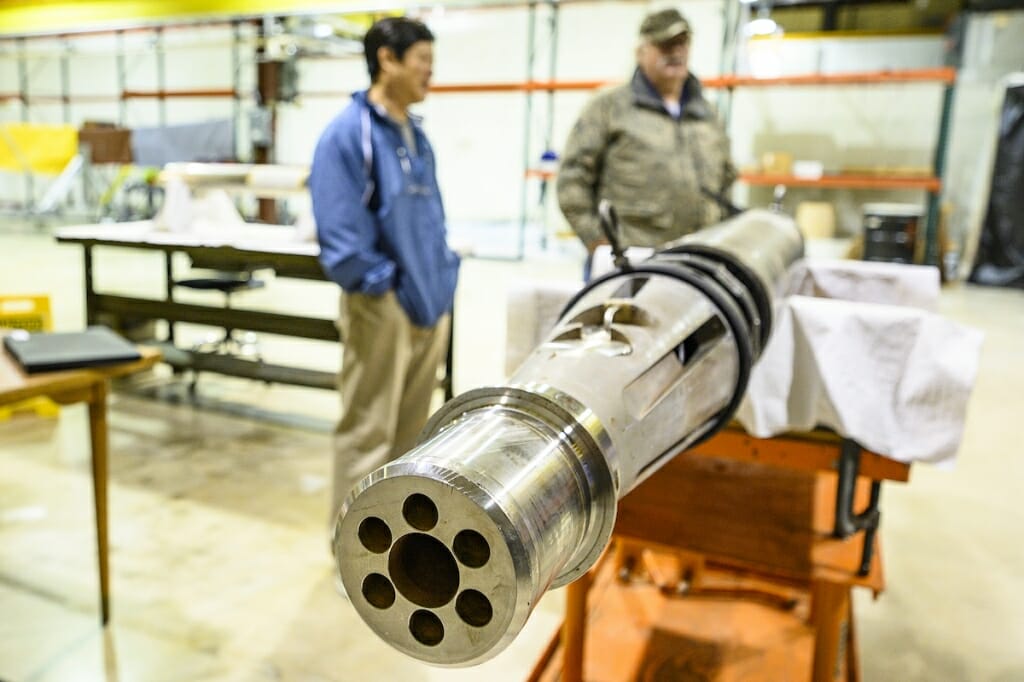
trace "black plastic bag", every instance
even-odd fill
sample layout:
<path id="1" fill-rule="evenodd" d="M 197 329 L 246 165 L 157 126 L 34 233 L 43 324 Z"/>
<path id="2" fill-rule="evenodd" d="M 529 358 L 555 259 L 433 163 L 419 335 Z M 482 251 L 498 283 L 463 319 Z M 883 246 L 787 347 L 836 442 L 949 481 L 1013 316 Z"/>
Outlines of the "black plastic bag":
<path id="1" fill-rule="evenodd" d="M 1007 88 L 1000 120 L 998 145 L 988 206 L 975 260 L 969 281 L 978 284 L 1024 288 L 1024 85 Z"/>

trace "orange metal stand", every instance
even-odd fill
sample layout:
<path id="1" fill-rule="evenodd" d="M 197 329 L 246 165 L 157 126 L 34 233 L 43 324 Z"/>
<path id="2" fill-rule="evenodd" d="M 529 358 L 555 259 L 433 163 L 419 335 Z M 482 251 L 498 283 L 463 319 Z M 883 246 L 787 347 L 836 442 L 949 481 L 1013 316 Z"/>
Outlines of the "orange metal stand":
<path id="1" fill-rule="evenodd" d="M 811 680 L 819 682 L 860 679 L 850 596 L 852 587 L 867 587 L 877 594 L 885 587 L 878 538 L 870 540 L 874 551 L 865 575 L 860 571 L 866 533 L 860 532 L 845 538 L 833 536 L 841 439 L 821 432 L 757 440 L 732 427 L 674 459 L 622 500 L 611 548 L 586 577 L 568 586 L 565 623 L 531 673 L 530 682 L 680 679 L 723 680 Z M 867 451 L 861 454 L 854 504 L 866 504 L 872 481 L 908 481 L 910 466 Z"/>

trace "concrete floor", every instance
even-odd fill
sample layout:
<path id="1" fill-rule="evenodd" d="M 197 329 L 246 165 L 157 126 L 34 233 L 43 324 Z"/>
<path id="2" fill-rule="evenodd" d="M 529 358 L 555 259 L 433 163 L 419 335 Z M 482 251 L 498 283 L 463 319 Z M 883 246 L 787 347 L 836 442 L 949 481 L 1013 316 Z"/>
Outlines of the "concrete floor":
<path id="1" fill-rule="evenodd" d="M 56 420 L 21 415 L 0 423 L 0 679 L 6 682 L 236 680 L 522 680 L 561 618 L 562 592 L 549 593 L 514 646 L 480 669 L 460 670 L 429 668 L 402 656 L 374 637 L 334 589 L 326 533 L 330 425 L 339 411 L 335 394 L 204 376 L 199 387 L 204 407 L 140 397 L 139 391 L 182 396 L 181 384 L 159 371 L 112 398 L 110 416 L 113 622 L 105 631 L 99 627 L 86 417 L 81 407 L 64 408 Z M 1024 293 L 957 286 L 943 291 L 942 312 L 987 334 L 959 464 L 952 471 L 916 466 L 909 485 L 887 485 L 883 492 L 883 536 L 888 590 L 876 601 L 861 593 L 856 603 L 864 680 L 1024 680 L 1024 469 L 1016 421 L 1023 415 Z M 579 270 L 573 262 L 552 257 L 520 263 L 467 260 L 460 288 L 456 334 L 456 390 L 502 381 L 503 376 L 504 298 L 508 287 L 522 278 L 571 281 Z M 59 329 L 83 324 L 79 247 L 58 246 L 46 235 L 24 230 L 1 236 L 0 293 L 49 293 Z M 251 305 L 332 316 L 338 295 L 331 286 L 280 281 L 246 297 Z M 160 291 L 147 276 L 160 261 L 109 249 L 97 266 L 105 290 Z M 330 345 L 263 339 L 268 356 L 326 368 L 337 367 L 337 350 Z M 300 426 L 278 425 L 269 415 Z M 183 328 L 186 338 L 203 330 Z"/>

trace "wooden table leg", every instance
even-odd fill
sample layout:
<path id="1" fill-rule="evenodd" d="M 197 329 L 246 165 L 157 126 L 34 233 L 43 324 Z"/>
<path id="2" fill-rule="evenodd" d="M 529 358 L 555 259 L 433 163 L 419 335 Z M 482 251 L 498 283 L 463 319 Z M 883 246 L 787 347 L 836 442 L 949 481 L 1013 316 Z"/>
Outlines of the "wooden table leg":
<path id="1" fill-rule="evenodd" d="M 586 607 L 588 594 L 592 578 L 591 572 L 587 572 L 577 580 L 567 586 L 566 605 L 566 615 L 562 633 L 563 659 L 562 682 L 582 682 L 584 651 L 585 630 L 587 613 Z"/>
<path id="2" fill-rule="evenodd" d="M 108 480 L 108 437 L 106 407 L 108 390 L 107 381 L 100 381 L 94 385 L 91 398 L 88 404 L 89 412 L 92 468 L 96 529 L 99 563 L 101 623 L 105 626 L 109 620 L 109 584 L 108 539 L 107 490 Z"/>
<path id="3" fill-rule="evenodd" d="M 839 674 L 845 667 L 845 656 L 840 656 L 840 648 L 847 645 L 847 636 L 845 631 L 850 613 L 850 589 L 848 585 L 821 580 L 814 580 L 812 586 L 811 621 L 815 632 L 813 675 L 813 682 L 832 682 L 843 679 Z"/>

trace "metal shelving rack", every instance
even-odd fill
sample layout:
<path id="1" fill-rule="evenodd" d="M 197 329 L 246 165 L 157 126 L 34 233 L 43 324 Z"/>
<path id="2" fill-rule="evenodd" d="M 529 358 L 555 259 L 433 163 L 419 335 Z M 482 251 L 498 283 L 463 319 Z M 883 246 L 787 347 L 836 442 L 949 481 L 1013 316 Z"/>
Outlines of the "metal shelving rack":
<path id="1" fill-rule="evenodd" d="M 62 95 L 65 120 L 70 120 L 70 105 L 76 101 L 100 101 L 105 98 L 118 101 L 120 123 L 125 123 L 127 102 L 137 99 L 157 99 L 160 105 L 159 120 L 166 121 L 165 107 L 167 99 L 213 97 L 232 98 L 237 130 L 241 111 L 241 100 L 248 95 L 240 89 L 239 78 L 242 66 L 240 25 L 247 20 L 210 21 L 108 31 L 117 35 L 118 44 L 117 61 L 119 95 L 70 97 L 67 74 L 67 54 L 62 56 Z M 938 263 L 937 229 L 939 201 L 956 71 L 948 68 L 843 74 L 812 74 L 766 79 L 729 75 L 702 80 L 706 88 L 721 90 L 720 107 L 727 119 L 732 90 L 741 87 L 778 87 L 862 85 L 875 83 L 936 82 L 945 87 L 938 137 L 934 150 L 933 173 L 927 177 L 888 175 L 833 175 L 815 179 L 757 174 L 744 174 L 738 179 L 750 185 L 860 189 L 913 189 L 928 192 L 925 262 Z M 556 93 L 560 91 L 581 91 L 594 90 L 616 82 L 604 80 L 557 80 L 557 52 L 560 5 L 574 0 L 515 0 L 502 6 L 524 6 L 528 12 L 527 56 L 524 81 L 438 84 L 431 87 L 432 93 L 522 93 L 526 98 L 524 122 L 523 178 L 516 259 L 524 255 L 528 212 L 529 181 L 551 181 L 555 174 L 534 168 L 533 157 L 535 95 L 545 93 L 546 115 L 543 132 L 545 148 L 551 148 Z M 164 64 L 166 31 L 197 25 L 232 25 L 233 41 L 231 51 L 233 82 L 230 88 L 215 89 L 167 90 Z M 157 82 L 154 90 L 133 90 L 128 88 L 124 36 L 133 30 L 154 33 L 157 59 Z M 26 37 L 18 38 L 20 92 L 0 94 L 0 100 L 20 99 L 23 119 L 27 120 L 31 102 L 53 101 L 53 96 L 32 96 L 28 90 L 27 59 L 25 55 Z M 723 70 L 727 70 L 729 55 L 735 52 L 741 12 L 737 12 L 737 2 L 724 2 L 725 28 L 723 39 Z M 302 91 L 302 97 L 343 97 L 350 93 L 340 90 Z M 546 65 L 539 65 L 537 55 L 541 41 L 546 41 L 550 56 Z M 537 79 L 541 70 L 545 70 L 544 79 Z M 494 7 L 493 2 L 479 7 Z"/>
<path id="2" fill-rule="evenodd" d="M 732 89 L 739 87 L 772 87 L 829 86 L 932 82 L 940 84 L 944 87 L 937 138 L 933 151 L 932 175 L 923 177 L 894 174 L 865 175 L 861 174 L 844 174 L 826 175 L 819 178 L 805 178 L 788 175 L 777 175 L 750 173 L 740 175 L 739 180 L 751 185 L 870 190 L 922 190 L 927 193 L 928 201 L 924 249 L 924 264 L 939 266 L 938 220 L 945 156 L 948 139 L 952 101 L 957 74 L 953 67 L 936 68 L 829 74 L 811 74 L 773 78 L 757 78 L 738 76 L 729 76 L 703 81 L 706 87 Z"/>
<path id="3" fill-rule="evenodd" d="M 933 173 L 928 176 L 889 174 L 844 174 L 828 175 L 818 178 L 804 178 L 791 175 L 774 175 L 754 173 L 741 174 L 738 180 L 749 185 L 803 187 L 831 189 L 886 190 L 922 190 L 928 193 L 928 213 L 925 235 L 925 263 L 938 265 L 938 245 L 937 240 L 938 206 L 942 188 L 942 173 L 948 134 L 950 112 L 956 73 L 954 68 L 932 68 L 832 74 L 810 74 L 777 78 L 758 78 L 731 76 L 702 79 L 705 88 L 731 90 L 738 87 L 775 87 L 930 82 L 943 84 L 944 92 L 938 138 L 934 149 Z M 610 85 L 616 81 L 552 81 L 541 81 L 440 85 L 432 87 L 432 92 L 524 92 L 528 94 L 539 91 L 551 94 L 558 91 L 591 90 Z M 549 181 L 555 177 L 554 173 L 531 168 L 527 157 L 525 177 Z M 523 225 L 525 226 L 526 207 L 524 198 Z"/>
<path id="4" fill-rule="evenodd" d="M 127 126 L 128 112 L 127 104 L 132 100 L 155 99 L 158 103 L 155 125 L 167 125 L 167 101 L 172 99 L 229 98 L 233 100 L 232 113 L 236 138 L 235 150 L 239 149 L 237 137 L 241 122 L 242 101 L 251 95 L 243 90 L 241 84 L 241 72 L 244 62 L 241 51 L 246 41 L 241 30 L 244 20 L 188 21 L 134 28 L 94 30 L 53 35 L 21 36 L 15 38 L 18 81 L 18 92 L 0 92 L 0 102 L 16 100 L 20 103 L 20 119 L 26 123 L 30 120 L 32 106 L 60 103 L 62 108 L 61 118 L 64 123 L 72 122 L 72 105 L 108 103 L 117 105 L 116 118 L 119 125 Z M 228 88 L 188 89 L 167 89 L 166 56 L 168 51 L 165 38 L 168 31 L 193 30 L 197 28 L 231 27 L 232 35 L 228 48 L 232 65 L 232 82 Z M 115 43 L 113 54 L 116 68 L 117 93 L 108 94 L 71 94 L 70 61 L 75 50 L 71 40 L 113 35 Z M 130 55 L 125 43 L 126 36 L 131 34 L 152 35 L 156 62 L 155 88 L 151 90 L 130 89 L 127 85 Z M 43 55 L 59 60 L 60 92 L 55 94 L 34 94 L 30 88 L 29 61 L 41 55 L 32 53 L 29 46 L 34 40 L 60 40 L 61 50 Z M 31 173 L 25 172 L 25 209 L 32 212 L 35 194 L 35 179 Z M 197 43 L 198 47 L 207 47 L 202 43 Z"/>

